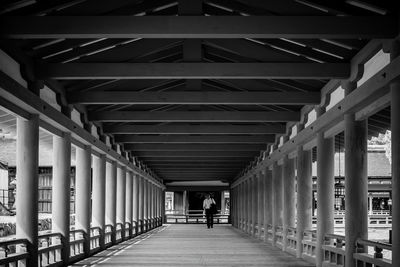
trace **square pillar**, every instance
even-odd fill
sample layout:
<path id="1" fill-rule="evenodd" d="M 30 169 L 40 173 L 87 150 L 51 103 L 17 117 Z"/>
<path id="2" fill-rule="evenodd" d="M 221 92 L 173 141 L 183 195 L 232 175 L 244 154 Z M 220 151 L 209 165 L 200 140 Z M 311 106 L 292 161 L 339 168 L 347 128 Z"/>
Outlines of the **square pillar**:
<path id="1" fill-rule="evenodd" d="M 135 235 L 137 235 L 139 230 L 139 176 L 136 174 L 134 174 L 133 177 L 133 217 L 133 221 L 135 225 Z"/>
<path id="2" fill-rule="evenodd" d="M 287 245 L 287 238 L 288 228 L 295 226 L 295 187 L 295 162 L 293 159 L 289 159 L 287 155 L 286 155 L 283 160 L 283 217 L 283 251 L 286 251 Z"/>
<path id="3" fill-rule="evenodd" d="M 277 164 L 277 162 L 275 162 L 274 164 L 273 162 L 272 173 L 273 182 L 272 193 L 272 211 L 273 209 L 272 216 L 272 231 L 273 235 L 272 241 L 272 245 L 275 246 L 277 237 L 276 234 L 276 229 L 278 226 L 282 226 L 282 218 L 283 196 L 283 192 L 282 171 L 282 167 Z"/>
<path id="4" fill-rule="evenodd" d="M 123 240 L 125 237 L 125 204 L 126 198 L 125 200 L 126 194 L 126 167 L 122 166 L 121 166 L 117 168 L 117 199 L 116 220 L 118 225 L 118 223 L 122 224 L 122 227 L 121 236 Z"/>
<path id="5" fill-rule="evenodd" d="M 130 238 L 132 237 L 133 219 L 133 174 L 131 171 L 127 171 L 129 172 L 126 172 L 126 186 L 125 205 L 125 222 L 130 224 L 129 225 L 129 237 L 126 236 L 125 238 Z"/>

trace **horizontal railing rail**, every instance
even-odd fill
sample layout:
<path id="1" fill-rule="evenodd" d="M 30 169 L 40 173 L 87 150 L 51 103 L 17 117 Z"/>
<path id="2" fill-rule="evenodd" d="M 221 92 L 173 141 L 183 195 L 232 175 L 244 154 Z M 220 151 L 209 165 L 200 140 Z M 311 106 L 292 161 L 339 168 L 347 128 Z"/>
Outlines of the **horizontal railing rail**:
<path id="1" fill-rule="evenodd" d="M 169 223 L 184 223 L 191 224 L 196 223 L 194 224 L 201 223 L 206 223 L 206 218 L 204 214 L 180 214 L 182 215 L 174 214 L 169 214 L 171 215 L 166 215 L 166 222 Z M 224 224 L 229 223 L 229 215 L 214 214 L 214 223 L 219 224 Z"/>
<path id="2" fill-rule="evenodd" d="M 297 229 L 294 227 L 289 227 L 287 228 L 286 239 L 286 251 L 293 255 L 296 255 L 297 243 Z"/>
<path id="3" fill-rule="evenodd" d="M 105 226 L 104 237 L 105 241 L 104 242 L 106 247 L 110 246 L 111 244 L 112 246 L 113 239 L 112 241 L 113 230 L 113 226 L 110 224 L 106 225 Z"/>

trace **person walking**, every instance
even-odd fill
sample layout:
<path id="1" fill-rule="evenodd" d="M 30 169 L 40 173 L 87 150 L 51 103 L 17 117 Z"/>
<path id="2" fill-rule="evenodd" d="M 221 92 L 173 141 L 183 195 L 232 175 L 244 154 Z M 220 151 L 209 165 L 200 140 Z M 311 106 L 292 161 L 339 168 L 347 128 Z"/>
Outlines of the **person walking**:
<path id="1" fill-rule="evenodd" d="M 206 194 L 205 198 L 203 202 L 203 206 L 204 212 L 206 216 L 207 226 L 207 228 L 213 228 L 213 218 L 214 210 L 217 208 L 213 209 L 212 206 L 212 205 L 216 205 L 215 199 L 211 198 L 210 194 Z"/>

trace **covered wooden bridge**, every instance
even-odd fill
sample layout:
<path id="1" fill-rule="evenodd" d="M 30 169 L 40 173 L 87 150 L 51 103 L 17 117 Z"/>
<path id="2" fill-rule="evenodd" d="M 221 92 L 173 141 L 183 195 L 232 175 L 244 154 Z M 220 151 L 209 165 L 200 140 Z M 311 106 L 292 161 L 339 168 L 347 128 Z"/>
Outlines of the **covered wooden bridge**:
<path id="1" fill-rule="evenodd" d="M 283 249 L 279 257 L 299 266 L 400 266 L 400 78 L 399 7 L 397 1 L 359 0 L 324 1 L 320 0 L 117 0 L 109 1 L 87 0 L 8 0 L 0 2 L 0 130 L 15 132 L 17 182 L 16 239 L 0 242 L 3 253 L 0 257 L 0 266 L 18 262 L 19 266 L 65 266 L 91 256 L 132 242 L 165 222 L 165 190 L 218 190 L 222 187 L 230 190 L 230 221 L 233 227 L 265 242 L 263 249 L 249 245 L 246 253 Z M 391 129 L 392 196 L 392 229 L 391 244 L 368 241 L 368 207 L 367 140 Z M 52 231 L 45 234 L 38 232 L 38 170 L 43 140 L 52 146 Z M 334 154 L 339 150 L 345 153 L 345 236 L 334 235 Z M 317 226 L 312 230 L 312 162 L 317 168 Z M 75 192 L 75 217 L 70 218 L 71 156 L 76 169 Z M 218 266 L 231 266 L 229 251 L 224 247 L 214 247 L 227 264 Z M 224 231 L 245 237 L 234 229 L 214 228 L 216 239 Z M 176 240 L 161 240 L 167 249 Z M 392 258 L 382 257 L 382 251 L 392 251 Z M 131 257 L 128 262 L 135 262 L 135 245 Z M 162 233 L 154 233 L 151 238 L 163 238 Z M 147 263 L 155 265 L 150 254 Z M 115 253 L 116 263 L 122 254 Z"/>

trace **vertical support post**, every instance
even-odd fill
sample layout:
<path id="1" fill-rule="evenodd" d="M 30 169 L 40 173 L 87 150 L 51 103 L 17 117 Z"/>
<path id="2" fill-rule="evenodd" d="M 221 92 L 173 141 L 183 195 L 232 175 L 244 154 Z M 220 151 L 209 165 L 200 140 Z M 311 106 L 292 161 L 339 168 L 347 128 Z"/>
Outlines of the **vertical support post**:
<path id="1" fill-rule="evenodd" d="M 116 212 L 117 222 L 122 224 L 121 229 L 122 227 L 121 236 L 123 240 L 125 237 L 125 206 L 126 186 L 126 168 L 123 166 L 121 166 L 117 168 L 117 208 Z"/>
<path id="2" fill-rule="evenodd" d="M 16 234 L 17 238 L 24 238 L 28 240 L 28 245 L 27 249 L 30 256 L 26 266 L 30 266 L 34 267 L 38 266 L 38 189 L 38 173 L 39 143 L 39 119 L 38 115 L 32 115 L 28 121 L 21 118 L 17 118 L 17 151 L 16 156 L 17 184 L 16 207 L 17 212 L 16 217 Z"/>
<path id="3" fill-rule="evenodd" d="M 354 113 L 344 115 L 345 129 L 345 195 L 346 199 L 345 218 L 345 241 L 346 245 L 345 262 L 345 266 L 351 266 L 354 262 L 353 255 L 356 251 L 355 243 L 358 238 L 368 239 L 368 193 L 367 154 L 367 120 L 356 121 Z M 345 89 L 345 95 L 347 95 L 353 90 L 357 88 L 356 82 L 350 82 L 341 86 Z"/>
<path id="4" fill-rule="evenodd" d="M 139 227 L 139 176 L 136 174 L 134 174 L 133 177 L 133 222 L 135 222 L 135 237 L 138 233 Z"/>
<path id="5" fill-rule="evenodd" d="M 125 222 L 129 223 L 129 237 L 124 237 L 127 238 L 132 238 L 133 220 L 133 174 L 131 171 L 127 171 L 129 172 L 126 172 L 126 184 L 125 209 Z"/>
<path id="6" fill-rule="evenodd" d="M 272 224 L 273 214 L 273 208 L 272 189 L 273 191 L 272 184 L 272 171 L 267 167 L 265 168 L 264 186 L 263 190 L 264 190 L 264 220 L 264 242 L 268 241 L 268 224 Z"/>
<path id="7" fill-rule="evenodd" d="M 251 189 L 252 195 L 252 200 L 251 198 L 252 206 L 252 234 L 255 238 L 256 236 L 256 225 L 258 221 L 257 208 L 258 210 L 258 198 L 257 181 L 258 179 L 257 174 L 254 174 L 253 179 L 252 177 L 252 182 L 251 186 L 252 190 Z"/>
<path id="8" fill-rule="evenodd" d="M 273 185 L 272 204 L 272 208 L 273 212 L 272 213 L 273 217 L 272 222 L 272 237 L 273 235 L 272 241 L 272 245 L 275 246 L 277 238 L 276 233 L 276 229 L 277 227 L 282 225 L 282 220 L 283 194 L 282 171 L 282 167 L 277 164 L 277 162 L 273 163 L 272 171 Z"/>
<path id="9" fill-rule="evenodd" d="M 150 223 L 150 227 L 153 228 L 155 227 L 154 220 L 154 207 L 155 203 L 154 192 L 154 184 L 152 183 L 148 184 L 151 186 L 149 187 L 150 193 Z"/>
<path id="10" fill-rule="evenodd" d="M 224 197 L 225 192 L 223 189 L 221 192 L 221 214 L 225 214 L 225 195 Z"/>
<path id="11" fill-rule="evenodd" d="M 148 183 L 147 179 L 143 178 L 143 204 L 144 208 L 143 213 L 143 224 L 144 232 L 146 232 L 149 230 L 148 227 L 148 190 Z"/>
<path id="12" fill-rule="evenodd" d="M 390 85 L 391 95 L 391 127 L 392 171 L 392 204 L 393 202 L 392 211 L 392 266 L 400 266 L 400 120 L 399 116 L 400 112 L 400 82 L 397 80 Z M 400 55 L 400 43 L 394 40 L 391 51 L 391 60 L 393 60 Z"/>
<path id="13" fill-rule="evenodd" d="M 69 246 L 70 224 L 70 199 L 71 169 L 71 135 L 68 133 L 64 133 L 61 137 L 54 135 L 53 138 L 53 163 L 52 196 L 52 231 L 61 233 L 61 244 L 63 244 L 63 248 L 60 254 L 63 264 L 67 265 L 69 260 Z"/>
<path id="14" fill-rule="evenodd" d="M 112 243 L 115 244 L 116 240 L 115 230 L 116 226 L 116 188 L 117 165 L 115 161 L 110 162 L 112 163 L 107 163 L 106 166 L 106 220 L 106 224 L 108 224 L 112 226 L 112 236 L 111 234 Z"/>
<path id="15" fill-rule="evenodd" d="M 144 178 L 141 176 L 139 176 L 139 214 L 139 220 L 138 220 L 140 228 L 140 232 L 141 234 L 144 233 L 144 219 L 145 221 L 144 212 Z"/>
<path id="16" fill-rule="evenodd" d="M 317 236 L 316 259 L 316 267 L 322 267 L 323 255 L 322 246 L 324 243 L 324 237 L 326 233 L 334 233 L 334 154 L 334 138 L 325 138 L 323 132 L 319 132 L 317 135 L 317 203 L 318 207 L 317 214 Z M 318 118 L 324 112 L 324 108 L 316 108 Z"/>
<path id="17" fill-rule="evenodd" d="M 76 229 L 83 230 L 84 234 L 84 243 L 83 247 L 85 256 L 88 257 L 90 254 L 90 226 L 91 212 L 90 208 L 91 204 L 91 146 L 84 146 L 84 148 L 76 147 L 76 196 L 75 200 L 76 210 Z"/>
<path id="18" fill-rule="evenodd" d="M 266 227 L 266 225 L 267 224 L 263 223 L 265 209 L 264 202 L 264 197 L 265 193 L 264 189 L 264 185 L 265 179 L 264 181 L 264 176 L 263 172 L 259 172 L 257 178 L 258 203 L 258 209 L 257 213 L 258 217 L 258 223 L 257 221 L 258 227 L 258 231 L 257 236 L 260 240 L 262 236 L 262 226 Z"/>
<path id="19" fill-rule="evenodd" d="M 283 251 L 287 250 L 287 239 L 288 227 L 295 227 L 295 162 L 293 159 L 289 159 L 287 155 L 282 159 L 284 160 L 283 165 Z"/>
<path id="20" fill-rule="evenodd" d="M 238 228 L 241 229 L 242 229 L 243 223 L 243 200 L 244 194 L 242 188 L 243 190 L 243 183 L 240 183 L 238 186 L 238 205 L 239 209 L 238 214 Z"/>
<path id="21" fill-rule="evenodd" d="M 302 146 L 297 147 L 297 235 L 296 239 L 297 243 L 296 250 L 296 256 L 301 259 L 303 246 L 302 247 L 303 233 L 305 229 L 311 229 L 312 225 L 312 158 L 311 151 L 303 150 Z"/>
<path id="22" fill-rule="evenodd" d="M 166 193 L 165 189 L 162 189 L 162 198 L 161 209 L 162 207 L 161 213 L 162 219 L 162 223 L 166 223 L 167 222 L 166 219 L 165 205 L 165 201 Z"/>
<path id="23" fill-rule="evenodd" d="M 103 153 L 100 157 L 94 157 L 93 164 L 93 187 L 92 200 L 93 200 L 92 204 L 93 208 L 92 221 L 93 226 L 100 227 L 100 248 L 103 249 L 105 248 L 104 231 L 105 233 L 105 208 L 106 202 L 105 198 L 106 190 L 106 157 Z"/>
<path id="24" fill-rule="evenodd" d="M 252 177 L 250 176 L 247 181 L 246 183 L 247 185 L 247 221 L 247 227 L 246 229 L 248 234 L 251 235 L 252 213 Z"/>

